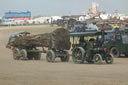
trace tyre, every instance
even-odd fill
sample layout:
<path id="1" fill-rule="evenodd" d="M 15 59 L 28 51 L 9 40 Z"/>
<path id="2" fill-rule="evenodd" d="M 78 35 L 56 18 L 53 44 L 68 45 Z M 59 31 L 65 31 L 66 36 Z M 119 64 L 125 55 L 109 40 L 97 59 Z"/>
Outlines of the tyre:
<path id="1" fill-rule="evenodd" d="M 110 50 L 110 55 L 112 55 L 114 57 L 119 57 L 120 53 L 119 55 L 119 51 L 116 47 L 112 47 Z"/>
<path id="2" fill-rule="evenodd" d="M 62 62 L 68 62 L 69 60 L 69 54 L 66 50 L 65 53 L 66 51 L 66 56 L 62 56 L 61 59 Z"/>
<path id="3" fill-rule="evenodd" d="M 102 56 L 99 54 L 95 54 L 93 58 L 94 63 L 97 64 L 101 64 L 102 62 Z"/>
<path id="4" fill-rule="evenodd" d="M 46 56 L 47 61 L 50 62 L 54 62 L 55 60 L 55 56 L 56 58 L 54 51 L 52 50 L 48 50 Z"/>
<path id="5" fill-rule="evenodd" d="M 27 53 L 28 52 L 24 49 L 22 49 L 20 53 L 21 53 L 22 60 L 28 60 Z"/>
<path id="6" fill-rule="evenodd" d="M 108 64 L 112 64 L 113 62 L 113 56 L 109 54 L 107 54 L 106 57 L 105 62 Z"/>
<path id="7" fill-rule="evenodd" d="M 18 48 L 14 48 L 13 51 L 13 59 L 15 60 L 19 60 L 20 58 L 19 54 L 20 56 L 20 50 Z"/>
<path id="8" fill-rule="evenodd" d="M 81 47 L 78 47 L 74 48 L 74 49 L 72 53 L 72 59 L 74 63 L 79 64 L 83 63 L 84 62 L 85 50 Z"/>

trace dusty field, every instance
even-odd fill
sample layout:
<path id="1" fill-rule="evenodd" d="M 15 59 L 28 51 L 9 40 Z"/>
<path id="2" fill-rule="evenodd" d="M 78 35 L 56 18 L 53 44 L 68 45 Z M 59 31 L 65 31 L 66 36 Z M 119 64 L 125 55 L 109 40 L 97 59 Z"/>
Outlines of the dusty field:
<path id="1" fill-rule="evenodd" d="M 42 54 L 42 59 L 39 61 L 29 60 L 31 61 L 19 61 L 13 60 L 11 50 L 5 48 L 6 42 L 7 44 L 8 36 L 12 33 L 13 33 L 17 31 L 24 30 L 31 32 L 34 34 L 40 33 L 49 32 L 55 29 L 56 28 L 50 27 L 52 28 L 47 28 L 47 26 L 27 26 L 29 27 L 24 26 L 22 27 L 0 27 L 0 85 L 128 85 L 128 58 L 117 58 L 114 60 L 114 64 L 110 65 L 103 63 L 102 65 L 88 64 L 73 64 L 73 63 L 70 57 L 70 62 L 66 63 L 63 63 L 59 61 L 59 59 L 54 63 L 48 63 L 45 58 L 45 54 Z"/>

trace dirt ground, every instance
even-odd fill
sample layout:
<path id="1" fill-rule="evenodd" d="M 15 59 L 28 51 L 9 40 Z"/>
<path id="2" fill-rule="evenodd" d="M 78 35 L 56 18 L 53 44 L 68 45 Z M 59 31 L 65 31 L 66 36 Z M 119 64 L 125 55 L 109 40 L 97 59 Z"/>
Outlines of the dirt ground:
<path id="1" fill-rule="evenodd" d="M 60 62 L 60 60 L 58 58 L 55 63 L 49 63 L 46 61 L 45 54 L 42 54 L 42 56 L 41 60 L 37 61 L 34 60 L 24 61 L 13 60 L 12 55 L 12 51 L 6 48 L 5 47 L 6 44 L 8 40 L 8 36 L 12 33 L 19 31 L 24 30 L 31 32 L 33 34 L 38 34 L 52 31 L 57 27 L 49 27 L 45 25 L 41 25 L 43 26 L 32 26 L 12 27 L 0 27 L 0 85 L 128 85 L 128 58 L 115 58 L 113 64 L 109 65 L 105 63 L 101 64 L 102 65 L 90 64 L 74 64 L 72 61 L 71 56 L 70 58 L 70 62 L 66 63 Z"/>

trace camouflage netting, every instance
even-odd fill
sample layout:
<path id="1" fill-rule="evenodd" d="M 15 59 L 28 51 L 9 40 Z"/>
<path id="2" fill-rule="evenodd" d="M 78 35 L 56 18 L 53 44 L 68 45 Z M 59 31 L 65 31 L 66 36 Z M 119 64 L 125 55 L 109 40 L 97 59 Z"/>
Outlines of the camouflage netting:
<path id="1" fill-rule="evenodd" d="M 39 34 L 37 35 L 29 36 L 25 36 L 16 38 L 16 39 L 12 42 L 9 44 L 14 47 L 19 46 L 30 46 L 43 47 L 54 48 L 58 50 L 65 50 L 63 49 L 68 50 L 70 49 L 70 41 L 69 37 L 68 32 L 66 29 L 62 28 L 59 28 L 54 31 L 50 33 Z"/>

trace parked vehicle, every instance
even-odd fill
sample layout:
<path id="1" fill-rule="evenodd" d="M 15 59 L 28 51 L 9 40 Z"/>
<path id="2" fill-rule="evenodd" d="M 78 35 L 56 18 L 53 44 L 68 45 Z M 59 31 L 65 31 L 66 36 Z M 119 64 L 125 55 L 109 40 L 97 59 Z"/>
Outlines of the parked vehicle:
<path id="1" fill-rule="evenodd" d="M 107 41 L 105 44 L 105 48 L 106 46 L 108 50 L 109 49 L 110 50 L 110 54 L 115 57 L 119 57 L 121 54 L 125 54 L 123 55 L 128 56 L 128 34 L 127 30 L 122 31 L 114 32 L 112 35 L 112 39 Z"/>

